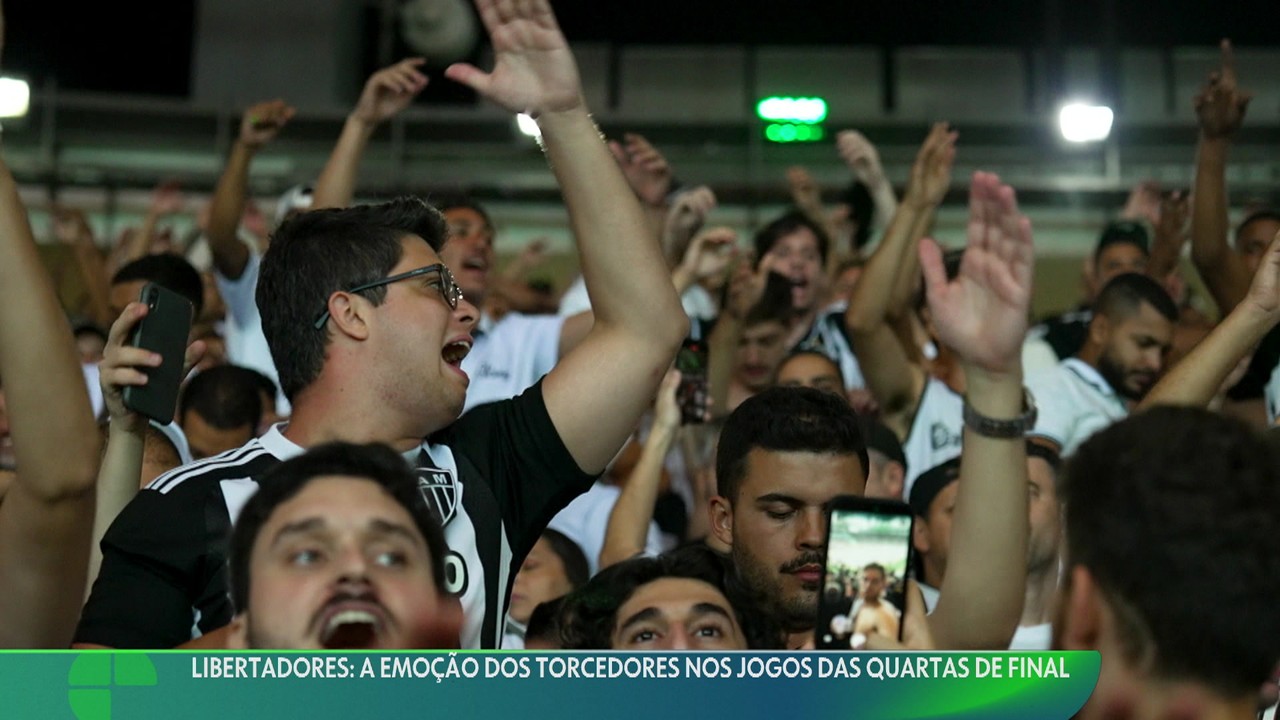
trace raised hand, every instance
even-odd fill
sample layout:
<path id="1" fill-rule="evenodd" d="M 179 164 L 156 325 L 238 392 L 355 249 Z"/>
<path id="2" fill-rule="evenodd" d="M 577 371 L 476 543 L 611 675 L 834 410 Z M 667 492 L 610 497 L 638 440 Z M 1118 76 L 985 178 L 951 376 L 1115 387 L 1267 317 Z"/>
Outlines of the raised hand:
<path id="1" fill-rule="evenodd" d="M 488 74 L 469 64 L 456 63 L 445 70 L 446 77 L 466 85 L 485 97 L 514 113 L 527 113 L 536 119 L 543 114 L 563 112 L 582 107 L 581 85 L 576 63 L 547 0 L 476 0 L 476 5 L 489 36 L 495 55 L 495 68 Z"/>
<path id="2" fill-rule="evenodd" d="M 674 429 L 681 425 L 682 413 L 677 397 L 677 393 L 682 377 L 680 371 L 673 368 L 667 371 L 658 389 L 655 404 L 654 425 Z"/>
<path id="3" fill-rule="evenodd" d="M 409 106 L 412 101 L 428 84 L 428 78 L 418 69 L 425 64 L 425 59 L 419 57 L 405 59 L 375 73 L 367 80 L 360 97 L 351 114 L 351 118 L 369 125 L 377 125 L 389 119 Z"/>
<path id="4" fill-rule="evenodd" d="M 917 155 L 911 171 L 911 175 L 904 202 L 910 202 L 920 207 L 932 208 L 941 203 L 951 183 L 951 173 L 955 157 L 955 144 L 959 134 L 953 131 L 946 122 L 935 123 Z"/>
<path id="5" fill-rule="evenodd" d="M 1245 301 L 1268 317 L 1273 318 L 1280 314 L 1280 233 L 1277 233 L 1264 254 L 1253 278 Z"/>
<path id="6" fill-rule="evenodd" d="M 1160 184 L 1153 180 L 1144 180 L 1133 187 L 1124 207 L 1121 213 L 1121 217 L 1126 219 L 1147 221 L 1153 225 L 1157 225 L 1161 217 L 1160 213 L 1162 205 L 1162 192 Z"/>
<path id="7" fill-rule="evenodd" d="M 147 419 L 124 406 L 123 389 L 127 386 L 142 386 L 147 384 L 149 378 L 141 368 L 158 367 L 162 361 L 161 355 L 148 350 L 127 345 L 127 338 L 135 326 L 148 312 L 147 304 L 140 302 L 131 302 L 124 310 L 118 319 L 112 324 L 99 368 L 99 379 L 106 407 L 112 422 L 121 424 L 122 429 L 131 432 L 140 432 L 145 426 Z M 199 361 L 205 350 L 204 341 L 195 341 L 187 349 L 184 362 L 184 375 Z"/>
<path id="8" fill-rule="evenodd" d="M 246 110 L 242 119 L 239 141 L 249 148 L 256 149 L 272 141 L 295 114 L 296 110 L 281 99 L 255 104 Z"/>
<path id="9" fill-rule="evenodd" d="M 1175 238 L 1180 241 L 1184 238 L 1190 212 L 1189 195 L 1180 191 L 1173 191 L 1160 198 L 1157 214 L 1158 220 L 1155 224 L 1155 233 L 1158 238 Z"/>
<path id="10" fill-rule="evenodd" d="M 717 200 L 712 190 L 705 186 L 699 186 L 693 189 L 679 193 L 667 214 L 664 226 L 664 247 L 673 248 L 684 248 L 698 230 L 702 228 L 708 215 L 717 206 Z"/>
<path id="11" fill-rule="evenodd" d="M 699 233 L 692 241 L 683 258 L 682 265 L 685 270 L 696 282 L 724 274 L 736 256 L 737 233 L 729 227 L 714 227 Z"/>
<path id="12" fill-rule="evenodd" d="M 822 212 L 822 203 L 820 186 L 807 169 L 801 166 L 791 166 L 786 172 L 789 190 L 793 203 L 799 208 L 806 211 L 816 211 L 820 216 Z"/>
<path id="13" fill-rule="evenodd" d="M 940 340 L 955 351 L 963 361 L 993 373 L 1007 373 L 1020 367 L 1020 350 L 1026 332 L 1032 285 L 1033 250 L 1030 221 L 1018 211 L 1014 190 L 993 174 L 979 172 L 974 174 L 970 192 L 970 217 L 967 230 L 968 240 L 958 278 L 948 283 L 943 265 L 941 248 L 931 239 L 922 240 L 919 252 L 930 309 Z"/>
<path id="14" fill-rule="evenodd" d="M 153 190 L 150 209 L 152 213 L 158 216 L 175 214 L 181 211 L 185 202 L 179 184 L 174 181 L 168 181 L 160 184 Z"/>
<path id="15" fill-rule="evenodd" d="M 1224 39 L 1221 43 L 1221 67 L 1210 74 L 1206 84 L 1193 100 L 1202 135 L 1208 139 L 1229 138 L 1234 135 L 1241 125 L 1249 102 L 1253 97 L 1252 93 L 1238 89 L 1233 49 L 1229 40 Z"/>
<path id="16" fill-rule="evenodd" d="M 627 133 L 624 137 L 624 143 L 609 140 L 608 147 L 623 171 L 629 185 L 642 202 L 650 206 L 660 206 L 664 204 L 672 184 L 672 171 L 666 158 L 645 138 L 639 134 Z M 714 196 L 712 202 L 714 207 Z"/>
<path id="17" fill-rule="evenodd" d="M 860 182 L 868 187 L 873 188 L 887 181 L 876 147 L 866 137 L 856 130 L 844 130 L 837 135 L 837 149 L 841 158 Z"/>
<path id="18" fill-rule="evenodd" d="M 92 241 L 93 233 L 82 210 L 59 206 L 52 209 L 54 238 L 62 243 L 69 244 L 85 241 Z"/>

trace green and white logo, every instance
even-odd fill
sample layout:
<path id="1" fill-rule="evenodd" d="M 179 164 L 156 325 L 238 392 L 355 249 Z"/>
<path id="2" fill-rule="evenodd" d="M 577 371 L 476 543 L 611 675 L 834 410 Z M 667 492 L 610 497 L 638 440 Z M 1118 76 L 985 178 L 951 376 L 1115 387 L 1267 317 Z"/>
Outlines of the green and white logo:
<path id="1" fill-rule="evenodd" d="M 112 688 L 152 686 L 157 684 L 156 670 L 150 659 L 145 654 L 129 653 L 89 652 L 80 655 L 74 662 L 68 674 L 68 703 L 77 720 L 109 720 L 112 716 Z"/>

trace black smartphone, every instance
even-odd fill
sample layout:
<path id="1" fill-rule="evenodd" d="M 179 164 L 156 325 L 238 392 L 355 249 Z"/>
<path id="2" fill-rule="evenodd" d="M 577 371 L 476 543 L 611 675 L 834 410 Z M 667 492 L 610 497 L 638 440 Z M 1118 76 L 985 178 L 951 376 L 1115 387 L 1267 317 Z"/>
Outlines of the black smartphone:
<path id="1" fill-rule="evenodd" d="M 686 339 L 677 355 L 675 367 L 681 374 L 681 380 L 677 393 L 677 400 L 681 410 L 682 424 L 703 423 L 708 409 L 708 382 L 707 378 L 708 348 L 704 340 Z"/>
<path id="2" fill-rule="evenodd" d="M 842 495 L 832 502 L 829 518 L 826 563 L 824 569 L 815 634 L 816 648 L 848 650 L 862 648 L 869 633 L 876 632 L 902 641 L 902 606 L 900 598 L 905 597 L 906 580 L 913 561 L 912 538 L 914 515 L 906 503 Z"/>
<path id="3" fill-rule="evenodd" d="M 148 377 L 147 385 L 124 387 L 123 402 L 126 407 L 162 424 L 172 422 L 176 407 L 181 383 L 186 348 L 192 322 L 193 308 L 188 299 L 154 283 L 149 283 L 141 290 L 140 301 L 147 305 L 148 313 L 136 325 L 128 340 L 127 345 L 143 348 L 159 354 L 163 360 L 160 366 L 140 368 Z"/>

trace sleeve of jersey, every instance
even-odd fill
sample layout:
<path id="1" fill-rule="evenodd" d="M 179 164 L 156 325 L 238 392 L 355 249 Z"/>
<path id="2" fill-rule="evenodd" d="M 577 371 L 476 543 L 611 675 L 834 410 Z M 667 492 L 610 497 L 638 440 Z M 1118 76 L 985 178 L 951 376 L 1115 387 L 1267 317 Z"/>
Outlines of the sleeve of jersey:
<path id="1" fill-rule="evenodd" d="M 449 442 L 473 462 L 491 489 L 498 503 L 504 523 L 515 546 L 530 547 L 554 515 L 591 486 L 596 477 L 581 470 L 561 439 L 546 409 L 540 380 L 516 398 L 479 407 L 458 421 Z"/>
<path id="2" fill-rule="evenodd" d="M 1035 425 L 1029 435 L 1046 439 L 1056 444 L 1061 452 L 1065 450 L 1073 433 L 1074 420 L 1070 405 L 1070 393 L 1062 381 L 1060 369 L 1056 367 L 1040 373 L 1031 374 L 1025 383 L 1037 406 L 1037 416 Z"/>
<path id="3" fill-rule="evenodd" d="M 107 531 L 101 543 L 103 561 L 75 635 L 75 642 L 97 644 L 115 648 L 138 649 L 172 648 L 191 639 L 193 622 L 192 601 L 187 591 L 203 554 L 200 528 L 204 527 L 201 509 L 190 498 L 143 489 L 124 509 Z"/>
<path id="4" fill-rule="evenodd" d="M 214 275 L 217 288 L 234 320 L 241 326 L 246 325 L 256 309 L 256 300 L 255 295 L 260 265 L 260 256 L 251 251 L 245 268 L 238 279 L 231 280 L 215 270 Z"/>

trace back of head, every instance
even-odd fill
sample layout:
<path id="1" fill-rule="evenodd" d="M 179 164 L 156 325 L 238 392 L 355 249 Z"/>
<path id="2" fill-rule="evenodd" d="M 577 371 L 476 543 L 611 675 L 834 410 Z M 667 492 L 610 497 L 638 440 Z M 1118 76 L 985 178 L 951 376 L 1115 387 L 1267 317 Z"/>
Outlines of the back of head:
<path id="1" fill-rule="evenodd" d="M 1094 305 L 1094 314 L 1106 317 L 1113 322 L 1118 322 L 1135 314 L 1146 303 L 1171 322 L 1177 322 L 1178 316 L 1177 306 L 1166 290 L 1154 279 L 1146 275 L 1135 273 L 1126 273 L 1113 278 L 1101 291 Z"/>
<path id="2" fill-rule="evenodd" d="M 1280 659 L 1280 617 L 1273 606 L 1280 595 L 1280 470 L 1275 452 L 1246 425 L 1200 409 L 1158 407 L 1110 426 L 1084 443 L 1068 464 L 1063 484 L 1069 568 L 1085 567 L 1114 613 L 1123 660 L 1157 681 L 1195 681 L 1226 697 L 1251 697 Z"/>
<path id="3" fill-rule="evenodd" d="M 728 418 L 721 433 L 716 458 L 717 493 L 733 503 L 746 472 L 747 456 L 755 448 L 771 451 L 856 455 L 864 469 L 868 466 L 867 450 L 856 414 L 845 400 L 831 393 L 811 388 L 791 386 L 770 388 L 744 401 Z"/>
<path id="4" fill-rule="evenodd" d="M 274 467 L 260 478 L 257 492 L 247 503 L 237 519 L 230 538 L 229 559 L 232 601 L 238 613 L 247 610 L 250 583 L 249 570 L 253 547 L 259 533 L 277 508 L 295 496 L 313 480 L 323 477 L 343 476 L 367 480 L 378 485 L 407 511 L 424 540 L 431 559 L 433 580 L 437 588 L 445 588 L 444 560 L 448 550 L 439 520 L 429 508 L 418 486 L 418 481 L 402 456 L 387 446 L 376 444 L 362 445 L 334 442 L 318 446 Z"/>
<path id="5" fill-rule="evenodd" d="M 755 257 L 757 262 L 767 254 L 780 239 L 802 229 L 810 230 L 817 240 L 819 254 L 823 263 L 827 260 L 830 245 L 830 241 L 823 229 L 814 223 L 799 211 L 792 211 L 776 219 L 758 231 L 754 238 Z"/>
<path id="6" fill-rule="evenodd" d="M 782 632 L 748 595 L 745 590 L 736 580 L 727 559 L 701 544 L 690 544 L 656 557 L 637 557 L 605 568 L 579 589 L 567 596 L 560 613 L 560 641 L 564 650 L 610 649 L 618 611 L 639 588 L 651 582 L 666 578 L 684 578 L 705 582 L 721 592 L 732 606 L 750 649 L 777 649 L 781 644 Z"/>
<path id="7" fill-rule="evenodd" d="M 152 282 L 182 296 L 193 304 L 193 318 L 199 318 L 203 310 L 203 283 L 199 274 L 192 265 L 179 255 L 165 253 L 144 256 L 127 264 L 118 270 L 112 278 L 112 285 L 137 281 Z"/>
<path id="8" fill-rule="evenodd" d="M 247 426 L 256 427 L 262 415 L 262 399 L 257 372 L 230 364 L 207 369 L 197 374 L 183 389 L 179 404 L 179 417 L 184 419 L 189 410 L 197 413 L 206 423 L 219 430 L 229 430 Z"/>
<path id="9" fill-rule="evenodd" d="M 323 312 L 332 293 L 386 277 L 402 257 L 401 239 L 411 234 L 420 237 L 434 250 L 438 251 L 447 236 L 444 221 L 439 212 L 418 198 L 404 197 L 386 203 L 306 212 L 286 221 L 274 233 L 268 250 L 262 259 L 256 296 L 265 334 L 285 396 L 291 400 L 318 377 L 323 366 L 328 330 L 313 328 L 313 321 Z M 362 296 L 379 305 L 386 296 L 385 286 L 367 290 Z"/>

